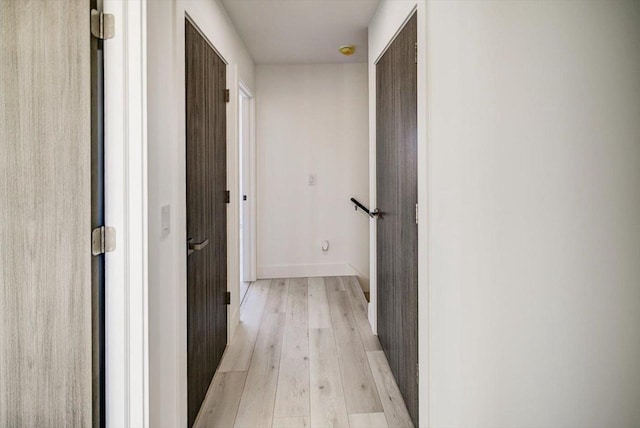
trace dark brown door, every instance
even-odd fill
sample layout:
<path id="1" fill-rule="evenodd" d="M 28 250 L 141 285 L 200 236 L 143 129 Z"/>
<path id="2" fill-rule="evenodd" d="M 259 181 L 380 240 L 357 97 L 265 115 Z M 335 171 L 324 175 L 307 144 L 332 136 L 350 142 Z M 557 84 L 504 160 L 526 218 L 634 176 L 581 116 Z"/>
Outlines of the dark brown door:
<path id="1" fill-rule="evenodd" d="M 188 379 L 188 425 L 193 424 L 223 353 L 227 340 L 227 313 L 225 296 L 227 288 L 226 122 L 226 65 L 192 23 L 186 20 L 186 131 L 187 211 L 187 277 Z"/>
<path id="2" fill-rule="evenodd" d="M 416 222 L 417 186 L 417 74 L 416 53 L 417 31 L 416 16 L 414 15 L 395 39 L 376 66 L 377 86 L 377 207 L 382 213 L 377 222 L 377 285 L 378 332 L 379 338 L 414 423 L 418 427 L 418 396 L 417 373 L 418 356 L 417 267 L 417 240 L 418 226 Z"/>

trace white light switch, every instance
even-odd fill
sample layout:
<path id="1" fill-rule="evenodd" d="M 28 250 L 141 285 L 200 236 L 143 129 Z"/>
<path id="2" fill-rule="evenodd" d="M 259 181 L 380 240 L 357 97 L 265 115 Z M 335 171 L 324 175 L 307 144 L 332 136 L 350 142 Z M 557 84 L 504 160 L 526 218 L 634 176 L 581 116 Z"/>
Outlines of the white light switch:
<path id="1" fill-rule="evenodd" d="M 311 186 L 315 186 L 317 181 L 316 176 L 315 174 L 309 174 L 308 177 L 308 185 Z"/>
<path id="2" fill-rule="evenodd" d="M 170 233 L 170 226 L 171 222 L 170 217 L 170 205 L 166 205 L 162 207 L 161 208 L 161 237 L 163 238 L 169 235 Z"/>

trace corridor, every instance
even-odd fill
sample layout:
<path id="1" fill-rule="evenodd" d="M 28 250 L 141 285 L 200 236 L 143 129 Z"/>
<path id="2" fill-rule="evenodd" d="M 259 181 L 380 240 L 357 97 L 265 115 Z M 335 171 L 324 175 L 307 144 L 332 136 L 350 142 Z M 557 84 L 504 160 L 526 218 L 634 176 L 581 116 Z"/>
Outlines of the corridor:
<path id="1" fill-rule="evenodd" d="M 413 426 L 384 354 L 368 323 L 365 297 L 355 276 L 322 278 L 262 280 L 252 284 L 241 308 L 241 321 L 217 371 L 195 423 L 196 427 L 280 428 L 285 427 L 409 427 Z"/>

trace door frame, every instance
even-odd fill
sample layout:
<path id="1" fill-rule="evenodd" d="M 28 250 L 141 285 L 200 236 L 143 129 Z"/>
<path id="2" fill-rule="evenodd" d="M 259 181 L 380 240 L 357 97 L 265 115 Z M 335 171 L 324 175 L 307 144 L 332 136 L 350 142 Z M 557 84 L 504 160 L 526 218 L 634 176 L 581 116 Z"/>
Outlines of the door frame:
<path id="1" fill-rule="evenodd" d="M 242 202 L 243 189 L 242 188 L 242 175 L 244 171 L 242 167 L 244 153 L 242 149 L 244 136 L 242 133 L 243 117 L 241 98 L 245 98 L 249 105 L 248 130 L 249 128 L 249 193 L 248 197 L 249 209 L 249 229 L 250 251 L 249 257 L 250 269 L 249 282 L 253 282 L 257 280 L 257 251 L 256 247 L 257 241 L 256 237 L 257 231 L 257 203 L 256 158 L 256 120 L 255 97 L 253 93 L 244 82 L 238 80 L 238 126 L 239 132 L 238 139 L 239 157 L 238 162 L 240 174 L 239 173 L 238 188 L 239 201 Z M 241 237 L 239 248 L 239 260 L 244 261 L 243 246 L 243 241 Z M 243 273 L 243 267 L 241 262 L 239 271 L 241 282 Z M 242 209 L 239 209 L 239 221 L 242 222 Z"/>
<path id="2" fill-rule="evenodd" d="M 90 56 L 91 68 L 90 74 L 91 88 L 91 231 L 105 225 L 105 169 L 104 156 L 105 148 L 104 139 L 105 135 L 104 124 L 105 119 L 104 108 L 104 41 L 91 34 L 90 39 L 91 52 Z M 92 418 L 94 426 L 102 427 L 106 426 L 106 422 L 105 335 L 105 268 L 106 254 L 92 254 L 91 261 L 92 305 L 92 354 L 93 376 L 92 394 L 93 406 Z M 89 0 L 89 10 L 101 12 L 103 2 L 99 0 Z"/>
<path id="3" fill-rule="evenodd" d="M 148 278 L 147 236 L 148 226 L 147 203 L 147 188 L 146 53 L 146 33 L 147 1 L 125 2 L 118 0 L 103 0 L 103 11 L 114 15 L 116 23 L 115 37 L 104 42 L 105 68 L 105 223 L 116 229 L 116 251 L 106 254 L 106 416 L 107 426 L 138 426 L 145 427 L 149 426 L 148 383 Z"/>

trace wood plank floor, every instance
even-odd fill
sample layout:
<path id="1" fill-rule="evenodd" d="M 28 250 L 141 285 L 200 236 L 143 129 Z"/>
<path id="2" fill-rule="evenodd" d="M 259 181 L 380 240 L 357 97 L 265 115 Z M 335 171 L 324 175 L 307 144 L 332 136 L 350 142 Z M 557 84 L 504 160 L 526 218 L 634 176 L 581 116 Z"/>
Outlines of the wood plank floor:
<path id="1" fill-rule="evenodd" d="M 367 304 L 357 279 L 350 277 L 262 280 L 251 285 L 241 308 L 241 324 L 228 346 L 219 369 L 215 375 L 194 426 L 201 428 L 266 428 L 289 427 L 337 428 L 380 427 L 396 428 L 412 426 L 407 410 L 376 337 L 372 334 L 367 318 Z"/>

